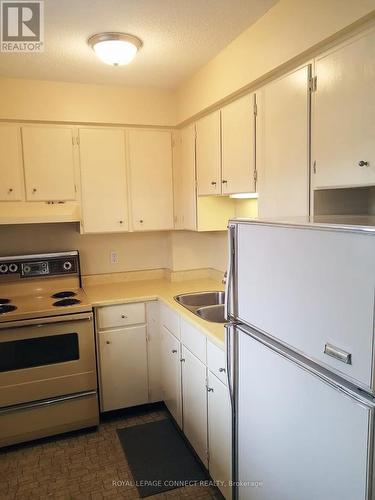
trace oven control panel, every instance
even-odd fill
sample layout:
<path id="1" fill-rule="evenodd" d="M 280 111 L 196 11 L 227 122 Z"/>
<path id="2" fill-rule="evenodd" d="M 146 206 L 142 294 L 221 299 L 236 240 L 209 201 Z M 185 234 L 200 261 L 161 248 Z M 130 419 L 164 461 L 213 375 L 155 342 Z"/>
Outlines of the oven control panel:
<path id="1" fill-rule="evenodd" d="M 13 257 L 0 257 L 0 276 L 12 276 L 20 278 L 45 277 L 51 276 L 72 275 L 79 274 L 79 253 L 75 251 L 73 252 L 66 252 L 50 254 L 17 256 Z"/>

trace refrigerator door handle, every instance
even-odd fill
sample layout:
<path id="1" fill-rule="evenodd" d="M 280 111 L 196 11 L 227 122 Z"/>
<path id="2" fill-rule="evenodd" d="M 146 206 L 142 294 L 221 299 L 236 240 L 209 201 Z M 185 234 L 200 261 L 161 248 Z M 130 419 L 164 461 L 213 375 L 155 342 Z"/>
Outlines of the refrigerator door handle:
<path id="1" fill-rule="evenodd" d="M 346 364 L 352 364 L 351 355 L 351 353 L 349 353 L 340 348 L 328 343 L 325 343 L 324 353 Z"/>
<path id="2" fill-rule="evenodd" d="M 235 225 L 228 225 L 228 257 L 227 272 L 227 276 L 225 284 L 225 301 L 224 310 L 225 318 L 229 321 L 232 312 L 231 309 L 232 297 L 231 299 L 232 291 L 233 269 L 233 253 L 234 249 L 233 247 L 234 241 L 234 237 Z"/>

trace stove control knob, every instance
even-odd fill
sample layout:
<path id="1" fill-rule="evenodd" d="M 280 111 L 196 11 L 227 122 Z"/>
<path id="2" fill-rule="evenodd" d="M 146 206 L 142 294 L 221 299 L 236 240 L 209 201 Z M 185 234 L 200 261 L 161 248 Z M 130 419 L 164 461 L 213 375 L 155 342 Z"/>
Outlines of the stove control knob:
<path id="1" fill-rule="evenodd" d="M 15 263 L 9 265 L 9 271 L 13 273 L 17 271 L 18 269 L 18 268 L 17 264 L 13 264 Z"/>
<path id="2" fill-rule="evenodd" d="M 63 267 L 65 271 L 67 271 L 71 270 L 72 266 L 72 263 L 70 261 L 66 261 L 63 263 Z"/>
<path id="3" fill-rule="evenodd" d="M 0 267 L 0 273 L 6 273 L 8 270 L 8 265 L 4 264 L 1 264 Z"/>

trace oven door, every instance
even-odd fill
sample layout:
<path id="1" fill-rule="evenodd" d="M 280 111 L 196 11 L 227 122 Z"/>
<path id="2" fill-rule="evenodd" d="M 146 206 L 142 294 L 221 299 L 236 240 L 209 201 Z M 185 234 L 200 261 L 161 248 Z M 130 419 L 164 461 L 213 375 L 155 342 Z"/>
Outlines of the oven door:
<path id="1" fill-rule="evenodd" d="M 94 335 L 92 313 L 82 313 L 48 318 L 36 319 L 5 323 L 0 324 L 0 407 L 7 407 L 12 405 L 93 390 L 97 386 Z"/>

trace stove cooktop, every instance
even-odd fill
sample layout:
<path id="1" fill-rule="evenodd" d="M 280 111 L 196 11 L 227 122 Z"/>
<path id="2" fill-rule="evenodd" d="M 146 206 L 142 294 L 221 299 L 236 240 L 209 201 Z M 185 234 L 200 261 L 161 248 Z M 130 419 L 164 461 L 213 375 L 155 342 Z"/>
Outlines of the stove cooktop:
<path id="1" fill-rule="evenodd" d="M 81 281 L 79 257 L 78 251 L 48 253 L 0 257 L 0 323 L 6 323 L 15 321 L 80 313 L 91 312 L 92 308 L 84 291 L 81 287 Z"/>
<path id="2" fill-rule="evenodd" d="M 77 288 L 69 291 L 69 296 L 63 295 L 59 292 L 53 293 L 53 290 L 45 290 L 35 291 L 29 294 L 14 294 L 8 299 L 6 303 L 0 303 L 0 323 L 4 322 L 45 317 L 48 316 L 54 316 L 92 311 L 92 307 L 83 289 Z"/>

